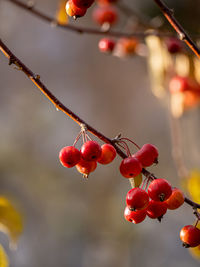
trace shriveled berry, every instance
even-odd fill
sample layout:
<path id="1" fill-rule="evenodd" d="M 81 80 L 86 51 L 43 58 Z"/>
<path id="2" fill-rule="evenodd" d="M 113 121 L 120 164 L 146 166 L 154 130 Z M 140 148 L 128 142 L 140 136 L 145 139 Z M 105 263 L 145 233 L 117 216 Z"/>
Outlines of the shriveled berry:
<path id="1" fill-rule="evenodd" d="M 81 160 L 76 166 L 77 170 L 86 178 L 88 177 L 88 175 L 96 169 L 97 165 L 96 161 L 86 161 L 82 159 Z"/>
<path id="2" fill-rule="evenodd" d="M 146 210 L 143 210 L 131 211 L 127 206 L 124 211 L 124 217 L 126 220 L 135 224 L 137 224 L 143 221 L 144 221 L 144 220 L 146 216 Z"/>
<path id="3" fill-rule="evenodd" d="M 83 7 L 81 8 L 77 7 L 73 2 L 74 1 L 71 0 L 67 1 L 66 6 L 66 11 L 68 15 L 75 18 L 76 20 L 76 18 L 84 16 L 87 10 L 88 9 Z"/>
<path id="4" fill-rule="evenodd" d="M 168 48 L 169 53 L 174 54 L 181 52 L 182 48 L 183 48 L 182 45 L 181 41 L 175 38 L 170 38 L 166 40 L 167 50 Z"/>
<path id="5" fill-rule="evenodd" d="M 123 159 L 120 165 L 120 172 L 125 178 L 129 178 L 134 177 L 141 173 L 142 169 L 142 166 L 140 162 L 137 158 L 133 157 L 129 157 L 124 159 Z"/>
<path id="6" fill-rule="evenodd" d="M 113 39 L 108 38 L 104 38 L 100 40 L 98 46 L 99 46 L 99 50 L 102 52 L 107 53 L 111 53 L 113 50 L 115 46 L 115 41 L 111 40 Z"/>
<path id="7" fill-rule="evenodd" d="M 144 209 L 148 206 L 149 202 L 149 197 L 146 191 L 140 188 L 131 188 L 133 189 L 129 190 L 126 196 L 126 202 L 129 209 L 134 211 L 136 210 L 140 210 Z"/>
<path id="8" fill-rule="evenodd" d="M 200 245 L 200 230 L 196 227 L 192 225 L 187 225 L 182 228 L 180 232 L 180 238 L 183 243 L 183 246 L 188 247 L 195 247 L 199 245 Z"/>
<path id="9" fill-rule="evenodd" d="M 97 7 L 93 10 L 93 18 L 95 22 L 101 25 L 105 24 L 103 23 L 113 24 L 117 22 L 118 17 L 118 13 L 116 8 L 108 6 L 100 7 L 101 6 Z"/>
<path id="10" fill-rule="evenodd" d="M 162 217 L 167 211 L 167 206 L 166 202 L 162 202 L 151 200 L 150 200 L 149 204 L 146 210 L 148 216 L 153 219 Z"/>
<path id="11" fill-rule="evenodd" d="M 174 188 L 171 195 L 166 201 L 168 209 L 173 210 L 179 208 L 184 202 L 185 197 L 184 196 L 183 192 L 179 189 L 178 188 Z"/>
<path id="12" fill-rule="evenodd" d="M 153 163 L 157 163 L 158 154 L 158 150 L 154 145 L 150 144 L 144 144 L 141 149 L 134 154 L 134 155 L 141 163 L 143 167 L 147 167 L 152 165 Z"/>
<path id="13" fill-rule="evenodd" d="M 59 153 L 59 157 L 61 164 L 65 167 L 69 168 L 73 167 L 79 162 L 81 158 L 81 154 L 79 150 L 73 146 L 66 146 L 68 147 L 63 147 Z"/>
<path id="14" fill-rule="evenodd" d="M 116 151 L 114 147 L 112 145 L 108 144 L 103 144 L 101 147 L 101 155 L 99 159 L 98 158 L 98 163 L 103 164 L 108 164 L 112 162 L 116 156 Z"/>
<path id="15" fill-rule="evenodd" d="M 101 154 L 102 150 L 101 152 L 101 146 L 97 143 L 99 142 L 93 141 L 89 141 L 85 142 L 82 146 L 80 152 L 81 150 L 81 155 L 84 160 L 87 161 L 96 161 L 100 158 Z"/>
<path id="16" fill-rule="evenodd" d="M 158 201 L 164 201 L 168 199 L 171 196 L 172 192 L 172 188 L 168 181 L 164 179 L 154 179 L 150 184 L 148 190 L 149 197 L 153 200 Z"/>
<path id="17" fill-rule="evenodd" d="M 72 1 L 76 7 L 77 6 L 79 8 L 89 8 L 94 2 L 94 0 L 72 0 Z"/>

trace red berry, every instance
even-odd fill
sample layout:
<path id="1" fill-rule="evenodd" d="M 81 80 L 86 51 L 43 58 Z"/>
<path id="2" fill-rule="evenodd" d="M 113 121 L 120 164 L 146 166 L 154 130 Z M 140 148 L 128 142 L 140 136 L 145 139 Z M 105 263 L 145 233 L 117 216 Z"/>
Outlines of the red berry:
<path id="1" fill-rule="evenodd" d="M 85 142 L 82 146 L 80 152 L 81 150 L 81 155 L 84 160 L 87 161 L 96 161 L 100 158 L 101 154 L 101 148 L 99 144 L 97 143 L 99 142 L 93 141 L 89 141 Z"/>
<path id="2" fill-rule="evenodd" d="M 86 161 L 82 159 L 81 160 L 76 166 L 77 170 L 84 175 L 85 178 L 87 178 L 89 174 L 90 173 L 94 171 L 96 169 L 97 165 L 96 161 Z"/>
<path id="3" fill-rule="evenodd" d="M 116 3 L 118 0 L 97 0 L 98 5 L 103 5 L 101 6 L 110 5 Z"/>
<path id="4" fill-rule="evenodd" d="M 118 17 L 118 14 L 116 8 L 108 6 L 104 6 L 106 7 L 96 7 L 93 11 L 93 18 L 95 22 L 101 25 L 103 25 L 105 23 L 113 24 L 117 21 Z"/>
<path id="5" fill-rule="evenodd" d="M 190 81 L 187 77 L 175 76 L 170 80 L 169 85 L 169 89 L 171 93 L 174 93 L 183 92 L 187 90 L 191 90 L 189 89 L 191 88 Z"/>
<path id="6" fill-rule="evenodd" d="M 93 4 L 94 0 L 72 0 L 72 1 L 76 7 L 77 6 L 79 8 L 88 8 Z"/>
<path id="7" fill-rule="evenodd" d="M 137 49 L 139 43 L 138 40 L 139 39 L 133 38 L 120 38 L 117 43 L 116 46 L 116 55 L 124 57 L 122 56 L 130 56 L 135 54 L 136 50 L 136 47 Z"/>
<path id="8" fill-rule="evenodd" d="M 113 39 L 106 38 L 104 38 L 100 40 L 98 46 L 99 46 L 99 50 L 102 52 L 112 52 L 115 46 L 115 41 L 111 40 Z"/>
<path id="9" fill-rule="evenodd" d="M 139 188 L 134 188 L 130 190 L 129 191 L 126 196 L 126 200 L 127 206 L 128 206 L 130 210 L 139 210 L 144 209 L 148 206 L 149 202 L 149 197 L 147 193 L 143 189 Z"/>
<path id="10" fill-rule="evenodd" d="M 173 210 L 179 208 L 184 202 L 185 197 L 184 196 L 183 192 L 179 189 L 178 188 L 174 188 L 171 195 L 166 201 L 168 209 Z"/>
<path id="11" fill-rule="evenodd" d="M 137 158 L 133 157 L 127 157 L 129 158 L 126 158 L 121 162 L 120 167 L 120 171 L 121 173 L 124 177 L 129 178 L 134 177 L 141 173 L 142 169 L 142 166 L 140 162 Z"/>
<path id="12" fill-rule="evenodd" d="M 148 188 L 148 192 L 149 196 L 152 200 L 159 201 L 164 201 L 168 199 L 171 196 L 172 192 L 172 188 L 170 184 L 169 184 L 167 180 L 163 179 L 154 179 L 150 184 Z"/>
<path id="13" fill-rule="evenodd" d="M 141 163 L 143 167 L 147 167 L 152 165 L 153 163 L 157 163 L 158 154 L 158 150 L 154 145 L 150 144 L 144 144 L 141 149 L 134 154 L 134 155 Z"/>
<path id="14" fill-rule="evenodd" d="M 150 200 L 149 204 L 146 210 L 148 216 L 153 219 L 162 217 L 167 211 L 167 206 L 166 202 L 160 202 L 152 200 Z"/>
<path id="15" fill-rule="evenodd" d="M 131 211 L 127 206 L 124 211 L 124 216 L 126 220 L 135 224 L 137 224 L 141 222 L 145 219 L 146 215 L 146 210 Z"/>
<path id="16" fill-rule="evenodd" d="M 173 54 L 181 52 L 182 48 L 182 44 L 181 41 L 175 38 L 171 38 L 167 39 L 166 43 L 168 51 L 169 51 L 169 53 Z"/>
<path id="17" fill-rule="evenodd" d="M 75 5 L 72 0 L 68 0 L 70 1 L 67 1 L 66 6 L 66 11 L 69 16 L 76 18 L 84 16 L 87 10 L 87 8 L 80 8 Z"/>
<path id="18" fill-rule="evenodd" d="M 112 145 L 108 144 L 103 144 L 101 147 L 101 152 L 102 150 L 100 158 L 98 160 L 99 163 L 104 164 L 108 164 L 112 162 L 116 156 L 116 151 L 114 147 Z"/>
<path id="19" fill-rule="evenodd" d="M 81 154 L 79 150 L 73 146 L 68 146 L 63 148 L 62 148 L 60 152 L 59 153 L 59 158 L 62 165 L 68 168 L 74 167 L 80 160 L 81 158 Z"/>
<path id="20" fill-rule="evenodd" d="M 180 238 L 183 243 L 183 246 L 188 247 L 195 247 L 199 245 L 200 245 L 200 230 L 196 227 L 192 225 L 187 225 L 182 228 L 180 232 Z"/>

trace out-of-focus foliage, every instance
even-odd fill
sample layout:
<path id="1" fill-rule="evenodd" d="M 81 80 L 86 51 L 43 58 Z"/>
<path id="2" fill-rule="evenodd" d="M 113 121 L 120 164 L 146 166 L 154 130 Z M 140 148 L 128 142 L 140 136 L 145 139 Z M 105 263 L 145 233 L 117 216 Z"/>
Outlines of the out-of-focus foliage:
<path id="1" fill-rule="evenodd" d="M 11 248 L 14 248 L 15 247 L 19 237 L 21 234 L 23 229 L 22 216 L 16 209 L 10 201 L 6 198 L 2 196 L 0 198 L 0 231 L 1 231 L 8 235 L 10 240 L 10 244 Z"/>
<path id="2" fill-rule="evenodd" d="M 9 267 L 9 261 L 6 253 L 3 247 L 2 246 L 1 244 L 0 246 L 0 267 Z"/>
<path id="3" fill-rule="evenodd" d="M 65 9 L 66 1 L 62 0 L 60 0 L 56 15 L 56 18 L 58 22 L 64 25 L 66 25 L 68 22 L 68 17 Z"/>
<path id="4" fill-rule="evenodd" d="M 189 192 L 191 196 L 193 201 L 198 202 L 200 202 L 200 171 L 197 169 L 193 169 L 195 170 L 192 170 L 189 177 L 187 181 L 187 186 L 188 192 Z"/>

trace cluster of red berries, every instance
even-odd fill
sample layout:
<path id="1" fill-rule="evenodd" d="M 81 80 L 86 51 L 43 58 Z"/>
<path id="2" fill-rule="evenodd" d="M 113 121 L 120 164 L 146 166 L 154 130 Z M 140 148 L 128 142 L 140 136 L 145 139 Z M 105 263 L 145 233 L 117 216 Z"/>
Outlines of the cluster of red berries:
<path id="1" fill-rule="evenodd" d="M 156 147 L 154 145 L 150 144 L 146 144 L 134 154 L 133 155 L 129 155 L 127 158 L 123 159 L 120 165 L 120 172 L 125 178 L 129 178 L 134 177 L 138 175 L 142 172 L 142 168 L 148 167 L 152 165 L 153 163 L 157 163 L 158 161 L 158 151 Z"/>
<path id="2" fill-rule="evenodd" d="M 127 194 L 126 199 L 126 203 L 127 205 L 125 209 L 124 214 L 125 219 L 136 224 L 142 222 L 147 216 L 152 219 L 156 219 L 156 218 L 160 221 L 163 216 L 167 211 L 167 209 L 173 210 L 179 208 L 184 202 L 184 196 L 181 190 L 176 188 L 172 189 L 171 185 L 164 179 L 154 179 L 150 184 L 147 192 L 141 188 L 134 188 L 130 190 Z"/>
<path id="3" fill-rule="evenodd" d="M 76 166 L 77 170 L 86 178 L 87 178 L 89 174 L 95 170 L 97 166 L 97 162 L 101 164 L 108 164 L 112 162 L 116 156 L 116 151 L 114 147 L 112 145 L 108 144 L 103 144 L 101 147 L 96 141 L 90 140 L 85 142 L 82 146 L 80 150 L 79 150 L 74 146 L 67 146 L 61 149 L 59 156 L 60 161 L 63 166 L 69 168 Z"/>

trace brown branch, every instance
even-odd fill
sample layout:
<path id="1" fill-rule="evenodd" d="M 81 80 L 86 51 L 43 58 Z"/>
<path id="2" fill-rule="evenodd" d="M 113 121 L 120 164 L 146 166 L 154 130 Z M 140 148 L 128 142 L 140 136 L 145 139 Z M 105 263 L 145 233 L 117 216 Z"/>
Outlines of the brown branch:
<path id="1" fill-rule="evenodd" d="M 40 79 L 40 76 L 35 74 L 11 52 L 9 48 L 5 45 L 1 39 L 0 40 L 0 49 L 5 56 L 9 59 L 9 65 L 14 64 L 23 72 L 26 74 L 26 75 L 37 87 L 55 106 L 55 107 L 63 112 L 76 122 L 78 124 L 81 126 L 84 125 L 87 129 L 89 131 L 94 135 L 104 142 L 112 144 L 115 148 L 119 156 L 126 159 L 127 155 L 117 146 L 115 139 L 111 139 L 107 137 L 100 132 L 98 131 L 87 123 L 82 119 L 63 104 L 52 94 L 42 82 Z M 185 202 L 189 205 L 193 207 L 195 209 L 200 209 L 200 204 L 194 202 L 187 198 L 185 198 Z M 148 171 L 147 170 L 143 168 L 142 171 L 143 175 L 147 177 L 151 177 L 152 179 L 156 179 L 156 177 Z M 133 178 L 132 178 L 130 179 L 129 179 L 132 186 L 132 184 Z"/>
<path id="2" fill-rule="evenodd" d="M 30 13 L 35 16 L 39 18 L 53 26 L 56 26 L 63 29 L 63 30 L 72 31 L 78 33 L 82 33 L 94 35 L 107 36 L 119 38 L 120 37 L 128 37 L 128 38 L 132 37 L 145 38 L 145 37 L 150 35 L 154 35 L 162 37 L 167 37 L 174 36 L 173 34 L 169 33 L 163 33 L 156 30 L 152 30 L 148 32 L 131 32 L 129 33 L 117 31 L 104 31 L 96 29 L 84 27 L 80 27 L 68 24 L 64 25 L 60 23 L 53 17 L 49 16 L 38 10 L 32 5 L 31 6 L 27 3 L 24 3 L 18 0 L 5 0 L 14 4 Z"/>
<path id="3" fill-rule="evenodd" d="M 191 38 L 186 32 L 179 22 L 178 22 L 174 16 L 174 12 L 172 9 L 168 8 L 168 6 L 161 1 L 163 0 L 154 0 L 154 1 L 159 7 L 164 15 L 175 30 L 177 32 L 180 39 L 181 40 L 185 42 L 192 51 L 196 54 L 199 59 L 200 57 L 200 50 Z"/>

